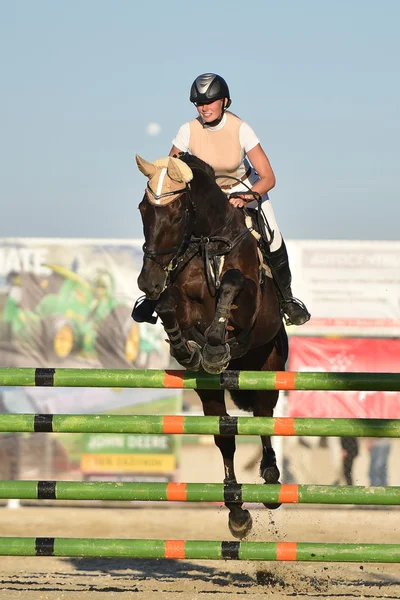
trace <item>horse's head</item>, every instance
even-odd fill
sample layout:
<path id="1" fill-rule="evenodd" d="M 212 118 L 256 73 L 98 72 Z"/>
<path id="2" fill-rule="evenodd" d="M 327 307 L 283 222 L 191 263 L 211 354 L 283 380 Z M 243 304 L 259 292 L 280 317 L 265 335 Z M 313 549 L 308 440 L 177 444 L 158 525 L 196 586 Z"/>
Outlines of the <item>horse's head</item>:
<path id="1" fill-rule="evenodd" d="M 185 240 L 185 236 L 188 231 L 190 215 L 188 198 L 188 184 L 194 176 L 189 166 L 179 159 L 169 157 L 158 159 L 151 163 L 136 155 L 136 159 L 139 170 L 149 179 L 144 197 L 139 206 L 143 223 L 145 241 L 143 266 L 138 279 L 138 286 L 150 299 L 158 299 L 165 286 L 169 270 L 175 266 L 175 261 Z"/>

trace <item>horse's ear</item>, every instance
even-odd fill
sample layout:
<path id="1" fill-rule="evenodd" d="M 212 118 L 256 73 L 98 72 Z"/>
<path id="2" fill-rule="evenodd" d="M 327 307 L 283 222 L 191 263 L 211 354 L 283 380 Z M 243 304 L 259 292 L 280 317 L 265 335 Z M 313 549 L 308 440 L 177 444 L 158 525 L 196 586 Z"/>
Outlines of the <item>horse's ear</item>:
<path id="1" fill-rule="evenodd" d="M 142 158 L 141 158 L 137 153 L 135 157 L 136 159 L 137 165 L 139 169 L 144 175 L 150 179 L 154 176 L 157 170 L 156 166 Z"/>
<path id="2" fill-rule="evenodd" d="M 189 182 L 193 178 L 193 174 L 190 168 L 184 162 L 174 158 L 170 157 L 167 168 L 167 173 L 170 178 L 176 182 L 185 183 Z"/>
<path id="3" fill-rule="evenodd" d="M 177 182 L 183 182 L 183 177 L 181 172 L 179 168 L 171 157 L 168 162 L 167 171 L 168 176 L 173 180 Z"/>

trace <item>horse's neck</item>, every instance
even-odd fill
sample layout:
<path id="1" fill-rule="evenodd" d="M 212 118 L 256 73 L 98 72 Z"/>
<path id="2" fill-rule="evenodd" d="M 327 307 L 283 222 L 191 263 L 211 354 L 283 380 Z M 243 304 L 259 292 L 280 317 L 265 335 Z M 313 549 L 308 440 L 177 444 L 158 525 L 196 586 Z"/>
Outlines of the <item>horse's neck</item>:
<path id="1" fill-rule="evenodd" d="M 196 204 L 195 234 L 199 236 L 207 236 L 211 235 L 216 231 L 222 230 L 224 226 L 232 223 L 232 212 L 235 209 L 230 205 L 225 197 L 220 194 L 224 193 L 217 189 L 215 194 L 207 194 L 207 200 L 204 200 L 204 195 L 199 191 L 197 196 L 199 199 Z"/>

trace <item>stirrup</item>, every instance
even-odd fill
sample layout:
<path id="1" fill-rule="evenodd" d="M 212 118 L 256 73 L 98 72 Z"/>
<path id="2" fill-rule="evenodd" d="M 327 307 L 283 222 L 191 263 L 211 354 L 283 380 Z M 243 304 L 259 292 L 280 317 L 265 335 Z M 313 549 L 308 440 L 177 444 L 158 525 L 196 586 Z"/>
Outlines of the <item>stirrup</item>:
<path id="1" fill-rule="evenodd" d="M 151 324 L 156 324 L 159 316 L 153 316 L 154 310 L 153 301 L 148 299 L 144 294 L 136 300 L 134 307 L 131 314 L 133 320 L 139 323 L 147 322 Z"/>
<path id="2" fill-rule="evenodd" d="M 281 301 L 281 311 L 284 319 L 287 326 L 292 325 L 300 326 L 309 321 L 311 317 L 311 315 L 308 311 L 304 303 L 300 300 L 294 297 L 289 297 Z"/>

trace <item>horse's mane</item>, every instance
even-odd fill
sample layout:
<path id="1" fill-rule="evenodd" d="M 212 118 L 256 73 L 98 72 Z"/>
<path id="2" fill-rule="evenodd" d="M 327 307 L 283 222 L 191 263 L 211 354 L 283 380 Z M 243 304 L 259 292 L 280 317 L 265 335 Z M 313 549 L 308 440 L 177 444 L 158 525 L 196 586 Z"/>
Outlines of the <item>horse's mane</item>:
<path id="1" fill-rule="evenodd" d="M 208 177 L 215 181 L 215 172 L 213 168 L 209 164 L 197 157 L 187 152 L 179 154 L 179 159 L 186 163 L 191 169 L 197 169 L 205 172 Z"/>
<path id="2" fill-rule="evenodd" d="M 193 196 L 193 199 L 196 204 L 197 215 L 203 215 L 206 219 L 210 212 L 210 207 L 212 207 L 212 214 L 216 215 L 221 213 L 225 215 L 228 205 L 226 196 L 217 183 L 214 169 L 207 163 L 199 158 L 189 153 L 181 153 L 178 157 L 192 169 L 197 180 L 200 184 L 201 193 Z M 206 193 L 207 202 L 204 202 L 205 195 Z"/>

